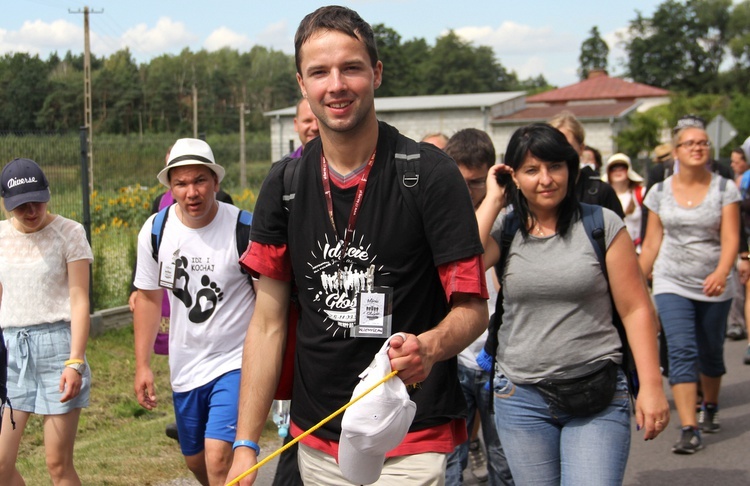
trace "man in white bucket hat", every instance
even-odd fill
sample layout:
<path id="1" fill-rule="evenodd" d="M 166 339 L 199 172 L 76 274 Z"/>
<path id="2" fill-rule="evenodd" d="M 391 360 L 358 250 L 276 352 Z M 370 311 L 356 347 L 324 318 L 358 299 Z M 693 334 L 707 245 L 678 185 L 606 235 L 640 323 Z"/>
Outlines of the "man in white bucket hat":
<path id="1" fill-rule="evenodd" d="M 215 161 L 211 147 L 203 140 L 184 138 L 176 141 L 170 153 L 166 167 L 158 173 L 158 180 L 169 188 L 176 203 L 151 216 L 139 232 L 136 276 L 133 282 L 138 291 L 134 312 L 136 371 L 134 387 L 139 404 L 150 411 L 157 405 L 150 359 L 161 318 L 161 301 L 167 288 L 171 309 L 169 341 L 171 385 L 180 446 L 188 467 L 203 485 L 224 485 L 232 458 L 232 444 L 235 438 L 242 346 L 249 318 L 254 308 L 255 296 L 251 283 L 238 264 L 242 238 L 246 248 L 249 237 L 249 220 L 245 226 L 239 224 L 250 214 L 215 199 L 225 172 Z M 246 227 L 247 231 L 243 234 L 239 228 Z"/>

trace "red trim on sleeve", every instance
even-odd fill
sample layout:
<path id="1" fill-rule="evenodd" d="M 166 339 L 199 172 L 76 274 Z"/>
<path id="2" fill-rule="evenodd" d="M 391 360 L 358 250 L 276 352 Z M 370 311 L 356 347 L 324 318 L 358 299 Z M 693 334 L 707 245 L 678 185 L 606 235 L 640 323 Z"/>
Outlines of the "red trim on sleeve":
<path id="1" fill-rule="evenodd" d="M 261 275 L 275 279 L 288 282 L 292 280 L 292 276 L 291 261 L 287 245 L 274 245 L 251 242 L 250 246 L 240 258 L 239 263 L 248 272 L 255 277 Z"/>
<path id="2" fill-rule="evenodd" d="M 489 299 L 482 255 L 476 255 L 467 258 L 443 264 L 438 267 L 441 282 L 444 288 L 448 302 L 450 302 L 453 294 L 458 293 L 471 295 L 485 299 Z"/>

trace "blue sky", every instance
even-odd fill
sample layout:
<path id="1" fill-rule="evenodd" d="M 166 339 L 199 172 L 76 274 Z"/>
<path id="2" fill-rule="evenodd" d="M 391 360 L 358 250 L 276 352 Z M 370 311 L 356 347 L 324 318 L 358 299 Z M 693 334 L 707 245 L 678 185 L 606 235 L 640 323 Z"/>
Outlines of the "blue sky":
<path id="1" fill-rule="evenodd" d="M 127 46 L 138 63 L 165 53 L 178 54 L 185 46 L 194 51 L 205 49 L 212 51 L 228 46 L 244 52 L 256 44 L 292 53 L 294 32 L 302 17 L 325 3 L 296 0 L 259 1 L 255 0 L 176 1 L 170 0 L 102 0 L 87 2 L 75 0 L 17 0 L 7 4 L 0 19 L 0 53 L 23 52 L 39 54 L 44 60 L 51 51 L 79 53 L 83 51 L 83 15 L 77 12 L 87 5 L 96 13 L 90 15 L 92 53 L 103 57 Z M 478 45 L 491 45 L 502 64 L 523 79 L 541 74 L 552 84 L 562 86 L 575 82 L 581 43 L 587 38 L 591 28 L 596 25 L 610 47 L 610 74 L 622 74 L 623 53 L 617 44 L 638 9 L 645 16 L 650 16 L 662 0 L 579 0 L 575 2 L 498 0 L 356 0 L 338 2 L 356 10 L 370 24 L 383 23 L 397 31 L 402 37 L 402 41 L 421 37 L 432 45 L 437 37 L 452 28 L 464 39 Z"/>

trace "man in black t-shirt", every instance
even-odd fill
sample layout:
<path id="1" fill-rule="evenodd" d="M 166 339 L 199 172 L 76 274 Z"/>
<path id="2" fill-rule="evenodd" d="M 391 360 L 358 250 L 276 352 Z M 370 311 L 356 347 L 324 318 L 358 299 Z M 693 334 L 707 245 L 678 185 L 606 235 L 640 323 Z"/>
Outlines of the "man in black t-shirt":
<path id="1" fill-rule="evenodd" d="M 361 374 L 388 336 L 401 331 L 407 337 L 393 337 L 388 354 L 391 366 L 409 389 L 410 398 L 418 407 L 407 437 L 389 455 L 382 470 L 383 477 L 398 477 L 401 484 L 427 484 L 444 480 L 446 455 L 466 438 L 465 405 L 457 377 L 455 355 L 480 335 L 488 320 L 482 249 L 469 193 L 454 162 L 431 144 L 419 144 L 418 183 L 411 189 L 404 188 L 395 157 L 397 147 L 411 144 L 394 128 L 377 120 L 374 108 L 374 90 L 381 84 L 383 71 L 371 27 L 351 9 L 333 6 L 321 8 L 304 18 L 294 38 L 298 85 L 318 119 L 320 137 L 307 144 L 297 167 L 299 182 L 289 214 L 284 208 L 284 172 L 289 162 L 277 163 L 264 182 L 255 208 L 250 248 L 241 263 L 259 276 L 256 287 L 257 299 L 245 344 L 236 446 L 230 477 L 236 477 L 257 462 L 256 444 L 265 424 L 280 371 L 292 277 L 297 282 L 300 313 L 297 336 L 291 431 L 297 437 L 348 402 Z M 299 456 L 300 469 L 305 484 L 332 484 L 346 481 L 337 464 L 341 419 L 337 416 L 300 441 Z M 383 318 L 376 337 L 362 337 L 356 318 L 373 310 L 357 303 L 368 294 L 390 302 L 391 329 Z"/>

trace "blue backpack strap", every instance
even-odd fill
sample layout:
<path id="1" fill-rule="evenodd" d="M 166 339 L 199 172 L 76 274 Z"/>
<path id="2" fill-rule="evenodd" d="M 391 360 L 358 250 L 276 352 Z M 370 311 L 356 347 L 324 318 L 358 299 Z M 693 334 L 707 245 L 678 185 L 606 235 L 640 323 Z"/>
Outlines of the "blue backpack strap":
<path id="1" fill-rule="evenodd" d="M 158 257 L 162 234 L 168 218 L 170 206 L 167 206 L 159 211 L 152 222 L 151 234 L 152 254 L 153 259 L 158 262 Z"/>
<path id="2" fill-rule="evenodd" d="M 251 227 L 253 216 L 251 212 L 245 210 L 241 210 L 238 214 L 236 226 L 235 230 L 236 234 L 236 243 L 239 256 L 242 256 L 249 245 Z"/>
<path id="3" fill-rule="evenodd" d="M 740 184 L 740 189 L 741 195 L 744 199 L 747 195 L 750 188 L 750 169 L 743 174 Z"/>
<path id="4" fill-rule="evenodd" d="M 249 245 L 250 239 L 251 228 L 253 216 L 251 212 L 245 210 L 241 210 L 238 214 L 235 230 L 236 243 L 238 254 L 240 258 L 244 255 Z M 253 283 L 247 271 L 240 265 L 241 272 L 244 274 L 248 274 L 251 284 Z"/>

